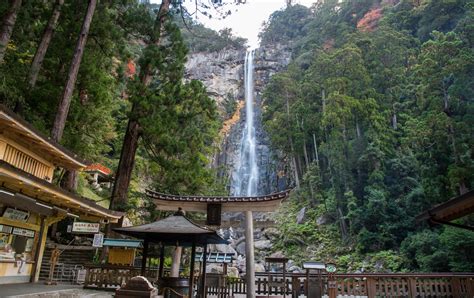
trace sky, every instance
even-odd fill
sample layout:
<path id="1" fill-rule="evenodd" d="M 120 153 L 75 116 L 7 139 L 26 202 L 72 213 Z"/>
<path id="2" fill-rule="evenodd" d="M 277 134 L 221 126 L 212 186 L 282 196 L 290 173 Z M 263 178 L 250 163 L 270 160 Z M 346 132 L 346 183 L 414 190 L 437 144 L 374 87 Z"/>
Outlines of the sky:
<path id="1" fill-rule="evenodd" d="M 234 6 L 230 6 L 225 10 L 231 10 L 232 14 L 224 19 L 218 20 L 215 14 L 213 18 L 211 19 L 203 15 L 198 15 L 198 20 L 206 26 L 217 31 L 218 31 L 224 28 L 231 28 L 234 35 L 240 36 L 248 39 L 250 47 L 254 48 L 258 46 L 258 34 L 264 21 L 268 20 L 269 16 L 275 11 L 284 8 L 286 4 L 286 0 L 247 0 L 246 4 Z M 315 0 L 293 0 L 294 4 L 298 3 L 309 7 Z M 189 11 L 193 11 L 194 0 L 185 0 L 184 2 Z M 160 3 L 161 1 L 157 0 L 153 0 L 150 2 Z M 213 12 L 211 9 L 211 15 Z M 207 0 L 202 1 L 207 2 Z"/>

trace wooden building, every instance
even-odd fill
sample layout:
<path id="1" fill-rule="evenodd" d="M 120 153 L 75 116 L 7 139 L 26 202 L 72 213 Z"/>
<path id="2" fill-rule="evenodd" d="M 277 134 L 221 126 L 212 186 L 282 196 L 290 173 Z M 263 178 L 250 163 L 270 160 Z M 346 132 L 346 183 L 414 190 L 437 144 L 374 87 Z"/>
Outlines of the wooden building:
<path id="1" fill-rule="evenodd" d="M 37 281 L 49 226 L 67 217 L 71 217 L 93 222 L 117 222 L 123 214 L 103 208 L 92 201 L 67 191 L 52 183 L 54 172 L 57 168 L 73 170 L 81 170 L 86 167 L 87 163 L 34 128 L 4 106 L 0 105 L 0 284 Z"/>

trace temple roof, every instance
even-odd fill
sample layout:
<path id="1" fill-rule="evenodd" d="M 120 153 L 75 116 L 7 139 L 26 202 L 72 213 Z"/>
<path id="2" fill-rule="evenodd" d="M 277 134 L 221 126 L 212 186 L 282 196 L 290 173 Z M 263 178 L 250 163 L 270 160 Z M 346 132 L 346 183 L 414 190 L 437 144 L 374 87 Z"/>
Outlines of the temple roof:
<path id="1" fill-rule="evenodd" d="M 222 204 L 222 211 L 270 211 L 268 212 L 274 211 L 278 208 L 282 200 L 286 199 L 289 195 L 291 189 L 289 189 L 284 191 L 266 195 L 245 197 L 246 196 L 197 196 L 175 195 L 165 194 L 150 190 L 146 190 L 146 195 L 150 198 L 155 200 L 155 204 L 159 210 L 166 210 L 170 211 L 178 209 L 178 207 L 182 208 L 187 211 L 207 211 L 207 204 Z"/>
<path id="2" fill-rule="evenodd" d="M 0 160 L 0 184 L 5 188 L 14 193 L 18 193 L 55 207 L 63 209 L 78 215 L 82 218 L 97 221 L 101 219 L 108 219 L 113 222 L 117 222 L 123 215 L 122 212 L 113 211 L 99 205 L 95 202 L 91 200 L 72 193 L 55 185 L 28 173 Z"/>
<path id="3" fill-rule="evenodd" d="M 153 242 L 161 242 L 165 244 L 170 244 L 174 245 L 178 242 L 180 246 L 189 246 L 194 240 L 198 244 L 227 244 L 227 241 L 218 236 L 216 231 L 203 226 L 201 226 L 193 222 L 183 215 L 176 214 L 161 220 L 156 221 L 152 223 L 129 227 L 119 228 L 113 229 L 118 233 Z"/>
<path id="4" fill-rule="evenodd" d="M 84 168 L 88 163 L 79 157 L 74 153 L 65 148 L 44 134 L 10 110 L 5 106 L 0 104 L 0 134 L 3 134 L 39 155 L 40 155 L 54 164 L 65 168 L 78 170 Z"/>
<path id="5" fill-rule="evenodd" d="M 444 221 L 448 222 L 465 216 L 474 213 L 474 190 L 471 190 L 466 193 L 457 197 L 451 199 L 428 210 L 417 216 L 418 221 L 428 220 L 437 221 Z"/>

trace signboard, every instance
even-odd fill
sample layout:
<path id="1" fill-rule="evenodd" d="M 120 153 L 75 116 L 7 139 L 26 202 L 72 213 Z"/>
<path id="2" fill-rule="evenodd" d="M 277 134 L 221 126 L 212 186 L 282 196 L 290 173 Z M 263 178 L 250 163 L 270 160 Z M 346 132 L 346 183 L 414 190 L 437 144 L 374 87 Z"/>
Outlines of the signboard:
<path id="1" fill-rule="evenodd" d="M 335 264 L 331 263 L 327 263 L 326 266 L 326 271 L 330 273 L 332 273 L 336 272 L 337 269 Z"/>
<path id="2" fill-rule="evenodd" d="M 87 271 L 86 269 L 79 269 L 77 272 L 76 282 L 79 284 L 81 284 L 85 282 Z"/>
<path id="3" fill-rule="evenodd" d="M 12 233 L 12 234 L 21 236 L 33 238 L 35 235 L 35 231 L 21 228 L 15 227 L 14 226 Z"/>
<path id="4" fill-rule="evenodd" d="M 221 215 L 222 205 L 220 204 L 207 204 L 207 224 L 210 225 L 221 225 Z"/>
<path id="5" fill-rule="evenodd" d="M 8 207 L 7 207 L 4 212 L 3 215 L 4 218 L 6 218 L 18 221 L 25 222 L 28 220 L 29 216 L 29 212 L 15 209 Z"/>
<path id="6" fill-rule="evenodd" d="M 1 233 L 5 233 L 10 234 L 12 231 L 13 227 L 4 225 L 0 225 L 0 231 Z"/>
<path id="7" fill-rule="evenodd" d="M 99 232 L 100 224 L 98 223 L 77 222 L 74 222 L 72 228 L 72 232 L 75 233 L 85 233 L 94 234 Z"/>
<path id="8" fill-rule="evenodd" d="M 103 246 L 104 234 L 98 233 L 99 234 L 94 234 L 94 237 L 92 245 L 94 247 L 101 247 Z"/>

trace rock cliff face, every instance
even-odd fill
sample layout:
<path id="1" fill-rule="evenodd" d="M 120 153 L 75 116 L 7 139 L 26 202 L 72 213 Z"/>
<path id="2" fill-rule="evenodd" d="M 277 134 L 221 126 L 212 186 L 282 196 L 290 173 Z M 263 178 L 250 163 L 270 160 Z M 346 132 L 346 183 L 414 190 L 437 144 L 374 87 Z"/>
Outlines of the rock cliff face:
<path id="1" fill-rule="evenodd" d="M 186 65 L 186 78 L 200 80 L 206 86 L 209 96 L 215 100 L 222 114 L 226 114 L 226 107 L 232 104 L 244 96 L 243 85 L 243 67 L 245 56 L 245 52 L 232 49 L 228 49 L 217 52 L 191 53 L 188 57 Z"/>
<path id="2" fill-rule="evenodd" d="M 189 54 L 186 66 L 188 79 L 197 79 L 203 82 L 207 89 L 210 97 L 214 99 L 218 105 L 220 113 L 225 122 L 221 131 L 221 142 L 219 151 L 214 158 L 213 167 L 220 169 L 220 176 L 231 185 L 233 168 L 237 161 L 243 127 L 244 127 L 242 119 L 245 119 L 244 98 L 244 68 L 245 52 L 232 49 L 227 49 L 217 52 Z M 272 75 L 285 68 L 289 62 L 291 54 L 289 49 L 280 45 L 276 45 L 269 47 L 263 47 L 255 50 L 255 90 L 257 135 L 259 142 L 258 146 L 260 177 L 260 186 L 261 194 L 274 192 L 286 187 L 286 179 L 277 179 L 278 165 L 273 162 L 268 139 L 261 124 L 261 96 L 264 88 Z"/>
<path id="3" fill-rule="evenodd" d="M 210 97 L 214 99 L 217 103 L 224 122 L 221 132 L 219 151 L 213 159 L 213 166 L 220 170 L 221 177 L 228 182 L 230 193 L 235 166 L 238 162 L 241 136 L 244 127 L 245 113 L 244 67 L 245 51 L 224 50 L 219 52 L 205 53 L 196 53 L 189 55 L 187 65 L 187 79 L 197 79 L 203 82 L 207 89 Z M 255 104 L 255 117 L 256 131 L 258 142 L 257 147 L 259 174 L 259 190 L 260 194 L 272 193 L 278 190 L 284 190 L 287 186 L 285 175 L 278 175 L 281 165 L 274 161 L 273 155 L 270 149 L 269 139 L 262 126 L 261 118 L 262 102 L 262 93 L 271 76 L 285 68 L 289 63 L 291 56 L 290 49 L 280 45 L 276 45 L 269 47 L 263 47 L 256 49 L 254 54 Z M 222 230 L 222 235 L 231 242 L 231 247 L 226 249 L 238 253 L 240 261 L 238 265 L 242 271 L 245 263 L 243 259 L 245 240 L 243 236 L 243 227 L 234 227 L 229 229 Z M 257 263 L 263 263 L 263 258 L 271 247 L 271 233 L 267 233 L 266 228 L 256 228 L 255 237 Z M 242 214 L 223 214 L 223 220 L 241 220 Z M 269 214 L 254 214 L 255 220 L 264 220 L 268 218 Z"/>

